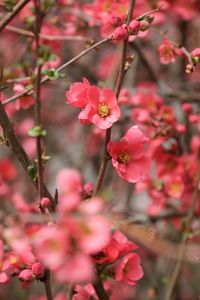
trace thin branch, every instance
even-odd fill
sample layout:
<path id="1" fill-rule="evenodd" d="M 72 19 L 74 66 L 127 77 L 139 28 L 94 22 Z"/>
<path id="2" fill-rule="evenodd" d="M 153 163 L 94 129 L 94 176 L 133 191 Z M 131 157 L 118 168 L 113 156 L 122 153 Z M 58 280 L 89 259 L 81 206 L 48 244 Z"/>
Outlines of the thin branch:
<path id="1" fill-rule="evenodd" d="M 0 100 L 0 125 L 2 126 L 3 130 L 6 140 L 6 144 L 13 152 L 20 163 L 27 174 L 30 179 L 30 177 L 28 172 L 28 168 L 33 164 L 22 146 L 18 138 L 15 133 L 13 126 L 10 121 Z M 45 196 L 49 198 L 51 201 L 51 209 L 53 212 L 55 206 L 54 199 L 46 187 L 45 185 L 44 188 L 44 192 Z M 37 188 L 37 181 L 31 180 L 32 184 Z"/>
<path id="2" fill-rule="evenodd" d="M 88 41 L 88 39 L 87 37 L 77 36 L 69 36 L 57 35 L 53 35 L 43 34 L 41 33 L 39 34 L 40 38 L 50 41 Z M 25 36 L 33 38 L 35 37 L 33 33 L 33 32 L 24 29 L 9 25 L 7 25 L 7 26 L 5 29 L 11 32 L 13 32 L 19 34 L 23 36 Z"/>
<path id="3" fill-rule="evenodd" d="M 109 158 L 109 155 L 107 151 L 107 145 L 110 140 L 111 134 L 111 128 L 106 129 L 106 135 L 104 149 L 103 157 L 101 163 L 98 175 L 94 189 L 93 194 L 94 197 L 99 191 L 103 182 L 103 181 Z M 117 99 L 117 101 L 119 96 L 123 80 L 125 76 L 125 68 L 127 51 L 128 43 L 128 37 L 123 41 L 121 60 L 118 75 L 117 81 L 115 87 L 115 94 Z M 129 9 L 127 15 L 126 19 L 126 23 L 129 24 L 130 23 L 135 5 L 135 0 L 131 0 Z"/>
<path id="4" fill-rule="evenodd" d="M 41 76 L 42 64 L 38 64 L 40 57 L 40 36 L 39 36 L 41 29 L 44 16 L 42 11 L 41 8 L 41 4 L 40 0 L 34 0 L 36 16 L 35 35 L 35 42 L 36 46 L 35 53 L 36 66 L 37 70 L 35 85 L 35 103 L 34 107 L 35 119 L 35 126 L 39 126 L 40 128 L 42 127 L 41 116 Z M 44 213 L 44 210 L 41 205 L 41 200 L 44 195 L 44 170 L 42 156 L 42 139 L 40 135 L 36 137 L 37 166 L 38 178 L 38 183 L 39 205 L 41 212 Z M 44 283 L 47 300 L 53 300 L 53 298 L 51 286 L 50 270 L 47 269 L 45 278 Z"/>
<path id="5" fill-rule="evenodd" d="M 112 39 L 112 35 L 109 35 L 109 36 L 96 43 L 90 47 L 84 50 L 76 56 L 56 69 L 59 73 L 61 71 L 79 59 L 87 54 L 94 49 L 104 44 Z M 13 96 L 7 99 L 3 102 L 3 105 L 10 103 L 21 97 L 26 95 L 30 95 L 32 92 L 33 88 L 29 87 L 31 88 L 28 88 L 24 91 L 23 92 L 18 94 L 18 95 Z M 41 81 L 40 83 L 44 83 L 49 81 L 49 77 L 44 77 Z"/>
<path id="6" fill-rule="evenodd" d="M 41 122 L 41 91 L 40 80 L 41 82 L 41 76 L 42 64 L 38 65 L 38 63 L 40 56 L 39 52 L 40 50 L 40 39 L 39 34 L 41 29 L 43 17 L 40 8 L 40 0 L 39 1 L 35 0 L 36 19 L 35 38 L 36 47 L 35 52 L 36 65 L 37 71 L 35 85 L 35 102 L 34 106 L 35 118 L 35 126 L 37 126 L 42 127 Z M 38 181 L 38 185 L 39 199 L 41 200 L 44 194 L 43 189 L 44 182 L 43 175 L 43 171 L 42 150 L 42 142 L 41 137 L 40 135 L 36 137 L 36 143 L 37 161 Z M 39 208 L 42 210 L 42 207 Z"/>
<path id="7" fill-rule="evenodd" d="M 30 0 L 22 0 L 18 2 L 14 7 L 12 12 L 8 13 L 5 17 L 0 23 L 0 31 L 2 31 L 10 22 L 18 13 Z"/>

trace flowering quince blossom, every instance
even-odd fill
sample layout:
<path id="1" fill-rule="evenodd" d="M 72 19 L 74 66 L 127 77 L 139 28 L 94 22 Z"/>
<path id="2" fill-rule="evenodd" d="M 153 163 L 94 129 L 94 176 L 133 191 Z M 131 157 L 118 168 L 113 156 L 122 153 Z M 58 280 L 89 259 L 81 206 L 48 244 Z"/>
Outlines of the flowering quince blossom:
<path id="1" fill-rule="evenodd" d="M 115 168 L 119 176 L 126 181 L 134 183 L 144 178 L 145 175 L 147 175 L 150 167 L 150 161 L 149 157 L 145 153 L 144 146 L 148 139 L 140 130 L 137 126 L 132 126 L 127 132 L 123 138 L 117 143 L 112 141 L 109 142 L 107 148 L 112 160 L 113 167 Z"/>
<path id="2" fill-rule="evenodd" d="M 164 64 L 174 63 L 175 61 L 175 50 L 173 45 L 166 39 L 165 38 L 159 48 L 160 60 L 161 63 Z"/>
<path id="3" fill-rule="evenodd" d="M 143 272 L 142 268 L 140 264 L 140 258 L 137 254 L 133 253 L 130 253 L 123 257 L 121 261 L 119 262 L 115 268 L 115 279 L 120 282 L 124 282 L 129 284 L 130 285 L 135 285 L 137 281 L 143 277 Z"/>
<path id="4" fill-rule="evenodd" d="M 101 129 L 106 129 L 112 126 L 112 124 L 118 120 L 120 116 L 120 111 L 115 94 L 111 89 L 105 88 L 101 89 L 95 86 L 91 86 L 88 81 L 84 78 L 82 83 L 75 83 L 71 85 L 70 90 L 66 94 L 67 99 L 67 103 L 73 106 L 81 107 L 83 109 L 80 113 L 78 119 L 84 124 L 88 124 L 92 123 Z"/>
<path id="5" fill-rule="evenodd" d="M 88 103 L 87 98 L 87 92 L 90 86 L 91 86 L 89 82 L 86 78 L 83 78 L 83 83 L 81 82 L 76 82 L 72 84 L 71 83 L 70 90 L 66 92 L 66 96 L 67 100 L 66 103 L 76 107 L 82 107 L 84 108 L 87 104 Z"/>

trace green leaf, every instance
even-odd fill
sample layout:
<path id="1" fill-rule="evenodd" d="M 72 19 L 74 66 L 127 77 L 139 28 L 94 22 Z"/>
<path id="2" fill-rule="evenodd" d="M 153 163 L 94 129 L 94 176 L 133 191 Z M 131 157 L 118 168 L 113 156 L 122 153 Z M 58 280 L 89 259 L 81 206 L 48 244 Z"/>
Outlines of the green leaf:
<path id="1" fill-rule="evenodd" d="M 41 128 L 41 126 L 36 126 L 30 129 L 29 130 L 28 132 L 29 136 L 34 138 L 40 136 L 44 137 L 45 135 L 46 137 L 46 132 L 47 134 L 46 130 Z"/>
<path id="2" fill-rule="evenodd" d="M 33 179 L 35 179 L 37 175 L 37 170 L 34 165 L 29 165 L 28 168 L 28 175 Z"/>

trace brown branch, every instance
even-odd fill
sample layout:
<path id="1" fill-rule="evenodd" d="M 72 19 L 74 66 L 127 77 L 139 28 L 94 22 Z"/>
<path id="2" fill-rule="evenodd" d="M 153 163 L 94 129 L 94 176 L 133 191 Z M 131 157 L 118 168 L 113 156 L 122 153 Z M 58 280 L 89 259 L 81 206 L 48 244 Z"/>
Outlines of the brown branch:
<path id="1" fill-rule="evenodd" d="M 59 73 L 61 71 L 79 59 L 87 54 L 94 49 L 104 44 L 112 39 L 112 35 L 109 35 L 109 36 L 96 43 L 90 47 L 83 51 L 73 58 L 56 69 Z M 7 99 L 3 102 L 3 105 L 10 103 L 23 96 L 28 95 L 31 93 L 32 93 L 33 88 L 29 88 L 27 89 L 21 93 L 20 93 L 17 95 L 11 97 Z M 49 79 L 48 77 L 44 77 L 41 81 L 40 83 L 44 83 L 49 81 Z"/>
<path id="2" fill-rule="evenodd" d="M 30 179 L 31 179 L 29 175 L 28 170 L 29 166 L 33 165 L 27 154 L 21 144 L 18 138 L 15 133 L 13 126 L 10 121 L 0 100 L 0 125 L 2 126 L 7 143 L 7 145 L 13 152 L 27 174 Z M 48 197 L 51 201 L 51 209 L 53 212 L 55 206 L 53 197 L 52 196 L 46 187 L 44 185 L 44 193 L 46 197 Z M 37 181 L 35 181 L 31 180 L 32 184 L 37 188 Z"/>
<path id="3" fill-rule="evenodd" d="M 40 0 L 34 0 L 36 17 L 35 36 L 35 41 L 36 45 L 35 54 L 36 65 L 37 71 L 35 85 L 35 102 L 34 106 L 35 120 L 35 126 L 40 126 L 38 127 L 42 128 L 41 115 L 41 76 L 42 64 L 38 64 L 40 57 L 40 33 L 44 16 L 44 15 L 41 9 L 41 4 Z M 45 212 L 41 204 L 41 199 L 43 198 L 44 194 L 44 170 L 42 156 L 42 138 L 40 135 L 36 137 L 37 166 L 38 176 L 38 186 L 39 202 L 39 206 L 42 213 L 46 213 Z M 50 270 L 47 269 L 45 278 L 44 283 L 47 300 L 53 300 L 53 298 L 51 286 L 51 280 L 50 276 L 51 276 Z"/>
<path id="4" fill-rule="evenodd" d="M 53 35 L 43 34 L 41 33 L 39 34 L 40 38 L 50 41 L 88 41 L 88 38 L 80 36 L 69 36 L 57 35 Z M 35 37 L 33 33 L 33 32 L 24 29 L 9 25 L 7 25 L 7 26 L 5 29 L 11 32 L 19 34 L 24 36 L 33 38 Z"/>
<path id="5" fill-rule="evenodd" d="M 38 63 L 40 56 L 39 52 L 40 50 L 40 39 L 39 34 L 41 30 L 42 23 L 43 17 L 40 6 L 40 0 L 39 1 L 35 0 L 36 19 L 35 38 L 36 47 L 35 54 L 36 63 L 37 71 L 35 85 L 35 102 L 34 106 L 35 118 L 35 126 L 37 126 L 42 127 L 41 120 L 41 88 L 40 84 L 41 78 L 41 74 L 42 64 L 38 65 Z M 38 181 L 38 190 L 40 202 L 44 195 L 43 186 L 44 186 L 43 171 L 42 150 L 42 140 L 40 135 L 36 137 L 36 145 L 37 159 Z M 40 206 L 41 211 L 43 211 L 42 207 Z"/>
<path id="6" fill-rule="evenodd" d="M 5 17 L 0 23 L 0 31 L 2 31 L 10 22 L 18 13 L 30 0 L 22 0 L 18 2 L 14 7 L 12 12 L 8 13 Z"/>

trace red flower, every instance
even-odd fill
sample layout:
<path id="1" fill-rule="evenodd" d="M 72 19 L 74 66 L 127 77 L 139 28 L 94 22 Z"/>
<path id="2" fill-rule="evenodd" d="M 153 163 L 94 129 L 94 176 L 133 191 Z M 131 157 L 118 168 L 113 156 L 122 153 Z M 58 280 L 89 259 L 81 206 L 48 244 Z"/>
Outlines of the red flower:
<path id="1" fill-rule="evenodd" d="M 122 259 L 116 267 L 115 272 L 115 278 L 117 281 L 126 283 L 130 285 L 135 285 L 137 280 L 141 279 L 143 276 L 143 272 L 142 268 L 140 264 L 140 258 L 137 254 L 133 253 L 130 253 L 122 258 Z"/>
<path id="2" fill-rule="evenodd" d="M 91 86 L 89 82 L 86 78 L 83 78 L 83 83 L 81 82 L 77 82 L 73 83 L 70 87 L 70 89 L 67 93 L 66 91 L 67 104 L 69 104 L 76 107 L 85 107 L 87 103 L 87 91 L 90 86 Z"/>
<path id="3" fill-rule="evenodd" d="M 106 129 L 112 126 L 112 124 L 118 120 L 120 116 L 120 111 L 119 107 L 117 103 L 116 97 L 114 93 L 111 89 L 106 88 L 102 89 L 97 88 L 99 87 L 92 86 L 87 90 L 87 95 L 88 103 L 85 108 L 79 115 L 79 120 L 85 124 L 86 123 L 90 122 L 94 124 L 101 129 Z"/>
<path id="4" fill-rule="evenodd" d="M 129 182 L 135 183 L 142 179 L 148 173 L 150 166 L 150 160 L 145 153 L 144 145 L 148 140 L 144 135 L 138 128 L 137 126 L 132 126 L 127 132 L 123 138 L 117 143 L 110 141 L 108 144 L 108 151 L 112 158 L 112 163 L 118 174 L 121 178 Z"/>

